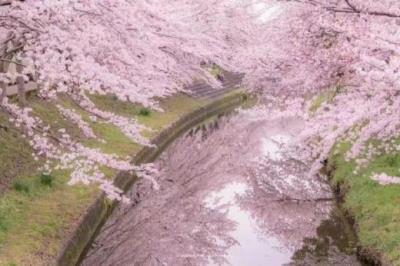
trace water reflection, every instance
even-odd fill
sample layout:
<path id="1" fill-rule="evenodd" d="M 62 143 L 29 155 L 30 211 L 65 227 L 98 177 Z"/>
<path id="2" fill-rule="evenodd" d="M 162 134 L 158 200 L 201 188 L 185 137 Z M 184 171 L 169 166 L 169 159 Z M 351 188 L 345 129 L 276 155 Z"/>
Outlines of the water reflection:
<path id="1" fill-rule="evenodd" d="M 238 243 L 237 245 L 230 247 L 227 251 L 226 261 L 231 265 L 265 265 L 266 260 L 272 265 L 281 265 L 290 262 L 291 252 L 284 247 L 279 240 L 274 237 L 260 233 L 259 228 L 249 211 L 240 206 L 240 197 L 250 192 L 251 188 L 245 183 L 238 183 L 234 182 L 226 185 L 224 188 L 217 192 L 212 192 L 206 199 L 207 207 L 212 208 L 217 208 L 225 204 L 227 207 L 227 218 L 236 222 L 235 228 L 229 233 Z"/>
<path id="2" fill-rule="evenodd" d="M 334 207 L 328 220 L 323 221 L 317 229 L 317 235 L 313 238 L 308 238 L 304 239 L 304 244 L 302 248 L 296 251 L 293 257 L 293 264 L 298 265 L 311 266 L 318 265 L 322 266 L 337 265 L 362 265 L 357 261 L 356 257 L 351 255 L 355 253 L 356 241 L 356 237 L 350 225 L 346 221 L 343 216 L 343 214 L 338 208 Z"/>
<path id="3" fill-rule="evenodd" d="M 133 204 L 119 206 L 102 230 L 82 265 L 264 265 L 313 265 L 335 261 L 333 265 L 358 265 L 355 257 L 351 255 L 354 243 L 348 232 L 331 226 L 332 219 L 325 222 L 333 206 L 332 196 L 328 186 L 320 177 L 310 178 L 305 175 L 307 166 L 291 158 L 286 158 L 280 154 L 283 145 L 289 145 L 292 138 L 302 128 L 302 122 L 292 118 L 272 120 L 259 120 L 249 113 L 221 119 L 199 127 L 173 143 L 163 154 L 156 164 L 162 170 L 157 179 L 161 189 L 155 192 L 146 180 L 139 180 L 129 193 Z M 340 264 L 339 261 L 352 264 Z"/>

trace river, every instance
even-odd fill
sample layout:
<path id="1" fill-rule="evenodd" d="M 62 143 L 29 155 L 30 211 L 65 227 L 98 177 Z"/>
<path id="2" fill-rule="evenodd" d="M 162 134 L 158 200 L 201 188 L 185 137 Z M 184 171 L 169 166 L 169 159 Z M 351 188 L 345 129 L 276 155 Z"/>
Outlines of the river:
<path id="1" fill-rule="evenodd" d="M 139 180 L 128 193 L 132 203 L 118 206 L 97 237 L 82 264 L 87 265 L 211 265 L 263 266 L 270 265 L 361 265 L 355 255 L 356 239 L 352 229 L 337 207 L 331 190 L 325 179 L 320 177 L 306 178 L 307 166 L 293 160 L 282 160 L 282 146 L 289 145 L 304 125 L 300 119 L 289 117 L 270 120 L 258 117 L 251 112 L 244 112 L 210 121 L 189 131 L 167 148 L 154 164 L 161 172 L 156 178 L 160 188 L 156 190 L 148 180 Z"/>

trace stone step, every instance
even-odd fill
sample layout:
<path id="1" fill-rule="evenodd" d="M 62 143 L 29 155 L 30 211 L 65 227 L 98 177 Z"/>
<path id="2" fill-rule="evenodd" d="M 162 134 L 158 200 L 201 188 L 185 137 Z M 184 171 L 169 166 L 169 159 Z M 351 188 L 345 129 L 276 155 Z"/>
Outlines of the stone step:
<path id="1" fill-rule="evenodd" d="M 197 80 L 192 84 L 186 88 L 187 92 L 194 97 L 199 98 L 208 99 L 218 97 L 228 92 L 238 88 L 241 84 L 244 76 L 244 74 L 240 73 L 235 73 L 223 71 L 223 79 L 221 83 L 222 87 L 218 88 L 214 88 L 210 85 L 202 81 Z"/>
<path id="2" fill-rule="evenodd" d="M 238 88 L 236 87 L 229 87 L 231 88 L 227 88 L 211 91 L 209 92 L 201 95 L 200 98 L 205 99 L 209 99 L 216 98 L 225 94 Z"/>

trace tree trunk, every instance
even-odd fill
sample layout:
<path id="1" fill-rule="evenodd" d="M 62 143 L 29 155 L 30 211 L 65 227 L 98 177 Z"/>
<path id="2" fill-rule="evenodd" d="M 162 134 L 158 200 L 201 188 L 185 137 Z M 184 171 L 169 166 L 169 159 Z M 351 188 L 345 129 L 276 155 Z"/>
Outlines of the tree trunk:
<path id="1" fill-rule="evenodd" d="M 21 75 L 23 71 L 23 66 L 19 64 L 22 64 L 21 60 L 17 60 L 18 64 L 16 66 L 17 73 L 20 75 L 17 77 L 18 99 L 22 106 L 25 106 L 26 105 L 25 88 L 25 82 L 22 75 Z"/>
<path id="2" fill-rule="evenodd" d="M 2 104 L 7 92 L 6 91 L 7 87 L 6 89 L 6 83 L 2 81 L 0 81 L 0 87 L 1 91 L 0 100 L 0 104 Z M 5 69 L 5 62 L 0 62 L 0 73 L 4 73 L 6 72 Z"/>

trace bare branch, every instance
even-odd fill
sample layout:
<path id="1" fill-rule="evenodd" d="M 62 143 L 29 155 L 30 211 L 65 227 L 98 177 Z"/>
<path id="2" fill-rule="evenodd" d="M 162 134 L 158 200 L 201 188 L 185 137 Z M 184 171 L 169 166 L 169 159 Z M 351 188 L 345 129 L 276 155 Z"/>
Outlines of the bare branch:
<path id="1" fill-rule="evenodd" d="M 18 23 L 22 26 L 32 31 L 37 32 L 43 33 L 44 32 L 39 29 L 35 27 L 29 25 L 24 22 L 18 18 L 17 18 L 13 16 L 7 15 L 2 15 L 1 17 L 0 15 L 0 19 L 4 20 L 8 20 L 11 19 L 17 22 Z"/>
<path id="2" fill-rule="evenodd" d="M 2 43 L 5 44 L 14 39 L 15 37 L 15 33 L 13 32 L 9 32 L 9 37 L 8 35 L 7 39 Z"/>
<path id="3" fill-rule="evenodd" d="M 0 57 L 0 61 L 11 63 L 24 67 L 25 67 L 27 66 L 19 62 L 13 60 L 1 58 Z"/>
<path id="4" fill-rule="evenodd" d="M 354 5 L 349 1 L 351 0 L 345 0 L 346 3 L 351 9 L 352 10 L 357 13 L 360 13 L 359 9 L 356 8 L 355 5 Z"/>
<path id="5" fill-rule="evenodd" d="M 14 0 L 0 0 L 0 6 L 10 5 L 13 1 Z"/>
<path id="6" fill-rule="evenodd" d="M 326 10 L 337 13 L 359 14 L 365 14 L 373 16 L 380 16 L 394 18 L 400 18 L 400 14 L 393 13 L 389 12 L 377 11 L 365 10 L 365 11 L 360 8 L 359 8 L 349 0 L 344 0 L 348 8 L 343 7 L 339 7 L 338 5 L 334 6 L 330 5 L 326 5 L 325 3 L 312 0 L 298 1 L 300 0 L 292 0 L 288 2 L 298 2 L 312 5 L 313 6 L 320 6 Z"/>

